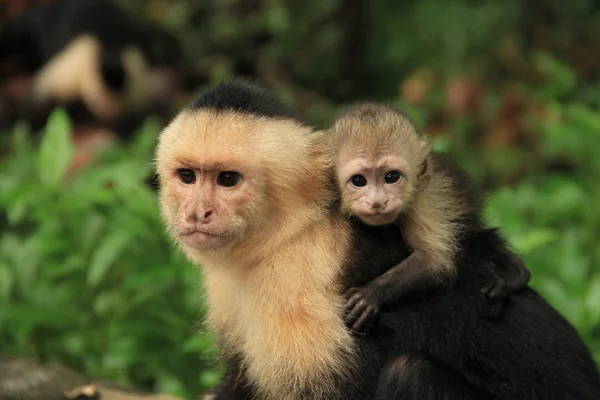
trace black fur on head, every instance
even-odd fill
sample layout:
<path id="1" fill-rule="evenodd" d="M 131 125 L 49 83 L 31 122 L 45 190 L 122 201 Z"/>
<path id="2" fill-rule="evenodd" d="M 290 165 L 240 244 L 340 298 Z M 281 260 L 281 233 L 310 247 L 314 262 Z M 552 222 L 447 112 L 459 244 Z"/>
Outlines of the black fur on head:
<path id="1" fill-rule="evenodd" d="M 216 111 L 234 111 L 246 114 L 276 119 L 291 119 L 304 124 L 306 124 L 302 117 L 291 108 L 287 106 L 272 93 L 259 85 L 249 80 L 237 78 L 219 84 L 215 87 L 202 94 L 187 107 L 193 111 L 201 109 L 212 109 Z"/>

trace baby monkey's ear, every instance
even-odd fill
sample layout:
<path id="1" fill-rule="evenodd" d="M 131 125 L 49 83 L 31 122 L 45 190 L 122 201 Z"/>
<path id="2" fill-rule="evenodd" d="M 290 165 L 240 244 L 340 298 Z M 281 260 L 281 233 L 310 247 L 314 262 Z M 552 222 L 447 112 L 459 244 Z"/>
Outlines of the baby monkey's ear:
<path id="1" fill-rule="evenodd" d="M 421 140 L 419 144 L 421 148 L 421 153 L 420 151 L 422 161 L 419 167 L 419 172 L 417 176 L 417 187 L 419 191 L 423 190 L 428 186 L 431 176 L 431 170 L 430 149 L 429 144 L 425 141 Z"/>

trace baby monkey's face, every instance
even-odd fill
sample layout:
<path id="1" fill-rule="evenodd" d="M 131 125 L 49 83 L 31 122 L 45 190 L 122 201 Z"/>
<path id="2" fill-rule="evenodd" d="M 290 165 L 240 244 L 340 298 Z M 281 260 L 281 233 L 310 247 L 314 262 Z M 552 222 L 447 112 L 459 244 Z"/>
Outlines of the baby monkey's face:
<path id="1" fill-rule="evenodd" d="M 391 151 L 381 150 L 370 154 L 361 149 L 354 149 L 350 147 L 340 149 L 336 164 L 337 177 L 342 196 L 342 211 L 357 216 L 365 223 L 372 226 L 391 224 L 402 211 L 407 201 L 407 193 L 410 193 L 408 177 L 406 173 L 406 164 L 402 158 Z"/>

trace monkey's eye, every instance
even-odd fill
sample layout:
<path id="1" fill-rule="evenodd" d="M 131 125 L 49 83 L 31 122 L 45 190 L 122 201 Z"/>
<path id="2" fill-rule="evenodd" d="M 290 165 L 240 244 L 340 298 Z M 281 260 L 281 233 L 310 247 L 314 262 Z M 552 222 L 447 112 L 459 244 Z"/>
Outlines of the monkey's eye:
<path id="1" fill-rule="evenodd" d="M 366 186 L 367 182 L 366 178 L 364 176 L 360 175 L 355 175 L 351 177 L 351 184 L 357 187 L 362 187 Z"/>
<path id="2" fill-rule="evenodd" d="M 227 187 L 231 187 L 236 186 L 242 176 L 239 173 L 231 171 L 226 171 L 220 173 L 217 178 L 217 183 L 221 186 Z"/>
<path id="3" fill-rule="evenodd" d="M 177 173 L 179 178 L 182 183 L 187 184 L 191 184 L 195 182 L 196 178 L 196 176 L 193 170 L 189 169 L 178 169 Z"/>
<path id="4" fill-rule="evenodd" d="M 384 177 L 385 181 L 387 184 L 391 184 L 395 183 L 400 179 L 401 175 L 402 174 L 398 171 L 394 170 L 395 171 L 391 171 Z"/>

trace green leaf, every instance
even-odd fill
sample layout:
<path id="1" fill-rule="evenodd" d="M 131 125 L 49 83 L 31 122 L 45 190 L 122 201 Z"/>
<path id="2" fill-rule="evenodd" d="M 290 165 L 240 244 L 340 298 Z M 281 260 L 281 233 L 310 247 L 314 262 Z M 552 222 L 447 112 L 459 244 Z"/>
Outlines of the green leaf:
<path id="1" fill-rule="evenodd" d="M 211 349 L 214 344 L 214 340 L 211 336 L 207 335 L 197 334 L 187 339 L 181 346 L 181 350 L 186 353 L 202 353 L 206 351 Z"/>
<path id="2" fill-rule="evenodd" d="M 558 233 L 551 229 L 536 229 L 519 236 L 515 235 L 513 242 L 518 251 L 523 253 L 527 253 L 547 245 L 557 240 L 559 236 Z"/>
<path id="3" fill-rule="evenodd" d="M 220 378 L 222 374 L 218 371 L 212 371 L 208 370 L 204 372 L 200 375 L 201 384 L 202 383 L 205 387 L 209 387 L 209 388 L 214 386 L 218 383 Z"/>
<path id="4" fill-rule="evenodd" d="M 14 278 L 9 266 L 5 262 L 0 261 L 0 299 L 3 303 L 7 301 L 13 288 Z"/>
<path id="5" fill-rule="evenodd" d="M 581 304 L 570 296 L 565 287 L 558 279 L 547 278 L 539 281 L 536 289 L 538 289 L 545 298 L 551 299 L 551 304 L 556 308 L 559 313 L 573 324 L 577 325 L 580 321 L 581 309 Z"/>
<path id="6" fill-rule="evenodd" d="M 158 376 L 156 384 L 156 391 L 160 393 L 167 394 L 179 395 L 181 396 L 184 392 L 184 388 L 182 385 L 181 380 L 174 377 L 168 374 L 162 374 Z"/>
<path id="7" fill-rule="evenodd" d="M 568 94 L 574 89 L 577 82 L 577 77 L 574 71 L 564 63 L 545 53 L 537 52 L 533 54 L 533 62 L 535 66 L 545 74 L 548 79 L 545 85 L 540 90 L 546 99 L 550 99 Z"/>
<path id="8" fill-rule="evenodd" d="M 439 135 L 431 138 L 431 147 L 434 151 L 443 153 L 447 152 L 451 149 L 452 143 L 452 137 L 448 135 Z"/>
<path id="9" fill-rule="evenodd" d="M 30 134 L 31 136 L 30 128 L 28 124 L 24 122 L 20 121 L 15 124 L 13 128 L 13 147 L 14 151 L 19 153 L 27 151 L 31 149 Z"/>
<path id="10" fill-rule="evenodd" d="M 564 285 L 568 285 L 573 288 L 578 287 L 585 282 L 589 267 L 589 259 L 581 250 L 582 241 L 581 240 L 581 232 L 574 229 L 570 229 L 562 233 L 560 250 L 561 250 L 560 259 L 555 260 L 556 265 L 555 268 Z M 576 295 L 581 296 L 581 291 Z"/>
<path id="11" fill-rule="evenodd" d="M 72 319 L 71 315 L 73 310 L 66 307 L 61 309 L 33 304 L 28 304 L 23 303 L 19 304 L 15 304 L 8 308 L 6 314 L 6 318 L 12 326 L 22 328 L 20 334 L 27 337 L 31 331 L 36 327 L 44 326 L 56 328 L 65 328 L 71 323 Z"/>
<path id="12" fill-rule="evenodd" d="M 157 138 L 161 128 L 159 121 L 150 117 L 145 120 L 142 125 L 138 128 L 134 134 L 134 141 L 130 147 L 131 153 L 139 157 L 147 157 L 151 156 L 156 145 Z"/>
<path id="13" fill-rule="evenodd" d="M 13 207 L 9 208 L 7 213 L 7 217 L 8 221 L 11 226 L 17 225 L 18 223 L 22 221 L 26 211 L 26 206 L 25 202 L 21 201 L 13 205 Z"/>
<path id="14" fill-rule="evenodd" d="M 107 314 L 110 312 L 114 312 L 118 305 L 123 303 L 123 299 L 119 292 L 113 291 L 109 291 L 98 294 L 94 301 L 93 308 L 95 314 L 100 315 Z"/>
<path id="15" fill-rule="evenodd" d="M 76 354 L 80 354 L 85 355 L 86 345 L 86 339 L 82 332 L 68 332 L 63 339 L 63 344 L 64 348 L 68 350 L 71 353 Z"/>
<path id="16" fill-rule="evenodd" d="M 588 287 L 587 294 L 585 300 L 585 304 L 588 317 L 587 323 L 592 327 L 596 325 L 600 324 L 600 274 L 596 274 L 592 279 Z"/>
<path id="17" fill-rule="evenodd" d="M 91 250 L 99 237 L 106 226 L 106 218 L 102 215 L 95 211 L 93 211 L 88 214 L 86 221 L 82 222 L 81 227 L 81 241 L 82 249 L 86 251 Z"/>
<path id="18" fill-rule="evenodd" d="M 587 128 L 588 131 L 596 137 L 600 137 L 600 114 L 595 110 L 583 105 L 574 103 L 566 107 L 567 114 L 572 120 L 583 128 Z"/>
<path id="19" fill-rule="evenodd" d="M 37 163 L 38 171 L 41 182 L 46 185 L 52 187 L 57 187 L 66 172 L 75 151 L 74 146 L 71 140 L 71 123 L 68 115 L 65 110 L 59 108 L 53 111 L 48 120 L 40 147 Z"/>
<path id="20" fill-rule="evenodd" d="M 127 230 L 119 230 L 109 233 L 99 245 L 92 257 L 87 276 L 87 283 L 91 286 L 97 286 L 105 277 L 110 267 L 123 251 L 133 240 L 133 235 Z"/>

